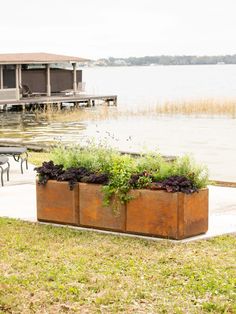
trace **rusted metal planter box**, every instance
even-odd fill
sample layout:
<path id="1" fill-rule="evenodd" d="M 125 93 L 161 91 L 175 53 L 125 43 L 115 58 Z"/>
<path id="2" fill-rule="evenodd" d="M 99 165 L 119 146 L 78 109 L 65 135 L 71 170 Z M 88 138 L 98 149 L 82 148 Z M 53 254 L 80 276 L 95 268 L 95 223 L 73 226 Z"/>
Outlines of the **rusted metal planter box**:
<path id="1" fill-rule="evenodd" d="M 203 189 L 196 193 L 188 195 L 183 193 L 168 193 L 164 191 L 138 190 L 132 190 L 130 193 L 133 198 L 125 206 L 121 205 L 118 212 L 115 214 L 111 207 L 103 207 L 103 198 L 102 185 L 81 183 L 76 184 L 72 191 L 69 189 L 68 182 L 59 182 L 51 180 L 44 186 L 36 184 L 37 194 L 37 217 L 39 221 L 43 221 L 74 225 L 108 230 L 153 236 L 175 239 L 182 239 L 197 235 L 204 233 L 208 230 L 208 189 Z"/>
<path id="2" fill-rule="evenodd" d="M 75 225 L 79 225 L 79 184 L 76 184 L 72 192 L 69 188 L 68 182 L 60 182 L 52 180 L 49 180 L 46 185 L 40 185 L 36 182 L 37 206 L 37 218 L 39 221 L 54 222 L 58 223 Z"/>
<path id="3" fill-rule="evenodd" d="M 208 230 L 208 189 L 203 189 L 198 192 L 189 195 L 182 193 L 169 193 L 165 191 L 138 190 L 134 190 L 130 192 L 134 199 L 127 203 L 127 221 L 126 228 L 127 232 L 174 239 L 182 239 L 197 235 L 204 233 Z"/>
<path id="4" fill-rule="evenodd" d="M 83 226 L 96 228 L 116 231 L 120 231 L 124 232 L 126 225 L 126 207 L 123 205 L 120 206 L 119 211 L 115 214 L 111 207 L 103 207 L 103 198 L 102 185 L 94 184 L 79 183 L 79 192 L 80 214 L 80 224 Z"/>

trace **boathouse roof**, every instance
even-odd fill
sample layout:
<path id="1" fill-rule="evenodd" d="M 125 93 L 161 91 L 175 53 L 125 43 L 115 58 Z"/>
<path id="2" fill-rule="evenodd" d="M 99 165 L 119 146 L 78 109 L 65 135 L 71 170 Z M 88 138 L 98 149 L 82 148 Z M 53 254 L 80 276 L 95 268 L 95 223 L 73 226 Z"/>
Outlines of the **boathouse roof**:
<path id="1" fill-rule="evenodd" d="M 39 64 L 60 63 L 71 63 L 88 61 L 88 59 L 86 59 L 78 57 L 62 55 L 47 53 L 39 52 L 41 53 L 18 53 L 0 54 L 0 64 Z"/>

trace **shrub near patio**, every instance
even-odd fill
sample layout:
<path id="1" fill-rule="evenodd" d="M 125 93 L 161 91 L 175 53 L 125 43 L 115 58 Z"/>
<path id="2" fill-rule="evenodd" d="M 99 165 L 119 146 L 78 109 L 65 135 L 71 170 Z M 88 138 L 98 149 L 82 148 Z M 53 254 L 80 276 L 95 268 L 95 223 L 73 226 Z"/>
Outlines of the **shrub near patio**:
<path id="1" fill-rule="evenodd" d="M 208 225 L 208 192 L 206 188 L 208 181 L 208 172 L 206 167 L 196 164 L 194 160 L 188 156 L 180 157 L 170 163 L 157 153 L 149 153 L 135 158 L 127 154 L 123 154 L 109 147 L 103 146 L 90 145 L 85 147 L 76 146 L 72 147 L 58 147 L 51 152 L 51 161 L 43 163 L 41 167 L 36 168 L 38 175 L 38 184 L 37 188 L 39 220 L 46 220 L 64 223 L 69 222 L 52 218 L 58 214 L 51 214 L 49 218 L 41 217 L 42 208 L 41 199 L 49 199 L 46 195 L 50 194 L 50 190 L 46 191 L 49 184 L 59 184 L 62 188 L 58 195 L 54 195 L 46 206 L 46 213 L 52 213 L 51 207 L 55 196 L 59 199 L 59 194 L 63 199 L 63 192 L 72 194 L 73 214 L 72 224 L 119 231 L 145 234 L 178 239 L 206 232 Z M 59 205 L 55 210 L 61 210 Z"/>

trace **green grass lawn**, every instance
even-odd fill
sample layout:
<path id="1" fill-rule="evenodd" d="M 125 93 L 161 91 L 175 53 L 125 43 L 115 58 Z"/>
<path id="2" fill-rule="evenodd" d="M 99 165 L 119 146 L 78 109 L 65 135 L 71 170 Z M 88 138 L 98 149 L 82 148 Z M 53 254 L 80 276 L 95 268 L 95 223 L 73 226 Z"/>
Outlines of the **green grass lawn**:
<path id="1" fill-rule="evenodd" d="M 169 313 L 236 313 L 236 236 L 225 236 L 206 241 L 202 241 L 185 244 L 177 244 L 164 241 L 152 241 L 109 235 L 100 234 L 88 231 L 78 231 L 67 228 L 61 228 L 0 218 L 0 313 Z"/>

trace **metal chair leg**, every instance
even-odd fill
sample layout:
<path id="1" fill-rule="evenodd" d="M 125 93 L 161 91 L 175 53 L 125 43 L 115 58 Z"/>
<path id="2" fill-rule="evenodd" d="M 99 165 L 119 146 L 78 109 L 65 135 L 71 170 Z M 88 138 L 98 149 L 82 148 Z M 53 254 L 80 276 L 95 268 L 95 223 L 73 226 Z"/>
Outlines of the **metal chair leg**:
<path id="1" fill-rule="evenodd" d="M 4 186 L 3 177 L 3 171 L 4 173 L 2 166 L 0 166 L 1 174 L 1 185 Z"/>
<path id="2" fill-rule="evenodd" d="M 25 155 L 26 153 L 26 159 L 25 157 L 26 164 L 26 168 L 28 171 L 28 153 L 26 151 Z"/>
<path id="3" fill-rule="evenodd" d="M 21 174 L 23 174 L 23 163 L 24 159 L 21 158 L 20 160 L 21 166 Z"/>
<path id="4" fill-rule="evenodd" d="M 7 162 L 8 165 L 7 170 L 7 181 L 9 181 L 10 165 L 10 164 L 11 163 Z"/>
<path id="5" fill-rule="evenodd" d="M 25 161 L 27 171 L 28 169 L 28 154 L 29 153 L 25 152 L 25 157 L 24 158 L 20 156 L 19 159 L 19 160 L 21 164 L 21 172 L 23 175 L 23 164 Z"/>

